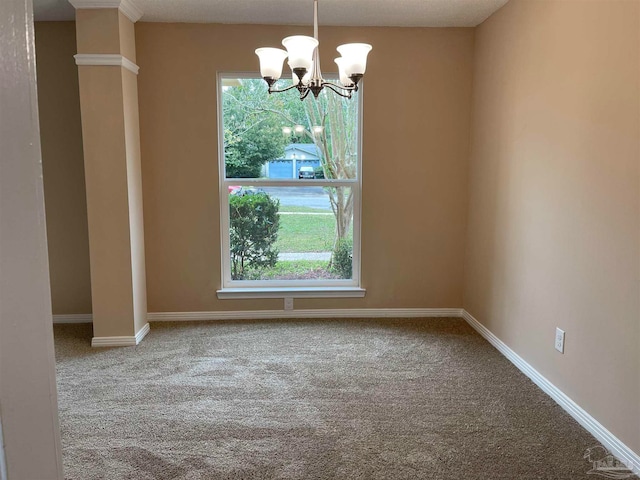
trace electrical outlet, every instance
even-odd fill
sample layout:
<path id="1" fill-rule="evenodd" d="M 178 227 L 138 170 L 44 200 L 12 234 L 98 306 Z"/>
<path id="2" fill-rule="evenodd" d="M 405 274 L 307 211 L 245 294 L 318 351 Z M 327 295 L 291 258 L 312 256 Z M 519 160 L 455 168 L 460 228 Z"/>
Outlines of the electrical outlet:
<path id="1" fill-rule="evenodd" d="M 286 297 L 285 299 L 284 297 L 284 309 L 287 310 L 293 310 L 293 307 L 294 303 L 293 298 Z"/>
<path id="2" fill-rule="evenodd" d="M 559 328 L 556 328 L 555 343 L 555 349 L 559 351 L 560 353 L 564 353 L 565 332 Z"/>

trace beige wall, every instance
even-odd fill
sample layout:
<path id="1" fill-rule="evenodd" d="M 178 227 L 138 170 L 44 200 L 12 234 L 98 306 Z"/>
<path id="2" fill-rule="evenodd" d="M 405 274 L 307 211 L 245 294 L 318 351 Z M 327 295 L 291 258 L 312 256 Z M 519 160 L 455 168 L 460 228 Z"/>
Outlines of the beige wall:
<path id="1" fill-rule="evenodd" d="M 78 43 L 78 53 L 89 54 L 108 54 L 119 53 L 135 63 L 136 59 L 135 36 L 135 24 L 116 8 L 99 8 L 97 9 L 80 9 L 76 11 L 76 23 Z"/>
<path id="2" fill-rule="evenodd" d="M 87 203 L 92 293 L 93 327 L 94 337 L 131 336 L 146 324 L 147 307 L 145 274 L 143 221 L 137 86 L 137 75 L 120 66 L 84 65 L 78 67 Z M 115 9 L 79 10 L 76 21 L 78 52 L 95 53 L 125 54 L 136 49 L 132 22 Z"/>
<path id="3" fill-rule="evenodd" d="M 128 193 L 127 164 L 123 107 L 122 68 L 112 67 L 82 66 L 78 68 L 80 83 L 85 86 L 80 89 L 80 98 L 87 111 L 83 124 L 85 163 L 85 178 L 87 189 L 87 208 L 90 213 L 88 219 L 91 265 L 92 301 L 94 313 L 100 312 L 100 318 L 94 318 L 94 336 L 134 335 L 130 318 L 134 303 Z M 111 324 L 108 332 L 98 324 Z"/>
<path id="4" fill-rule="evenodd" d="M 476 29 L 472 133 L 469 178 L 469 213 L 464 307 L 508 345 L 636 452 L 640 451 L 640 281 L 639 84 L 639 3 L 634 1 L 531 1 L 513 0 Z M 553 349 L 555 326 L 566 330 L 566 348 L 564 356 Z"/>
<path id="5" fill-rule="evenodd" d="M 78 79 L 78 72 L 73 57 L 76 52 L 75 22 L 36 22 L 36 35 L 38 92 L 47 220 L 47 229 L 53 312 L 57 314 L 78 314 L 91 313 L 91 294 L 87 219 Z"/>
<path id="6" fill-rule="evenodd" d="M 21 0 L 1 0 L 0 5 L 0 145 L 0 431 L 0 478 L 14 480 L 36 479 L 63 480 L 63 471 L 56 387 L 53 329 L 51 325 L 51 304 L 42 162 L 39 129 L 32 2 Z"/>
<path id="7" fill-rule="evenodd" d="M 462 266 L 466 199 L 464 185 L 466 163 L 473 40 L 473 29 L 354 29 L 322 28 L 321 35 L 326 48 L 323 64 L 332 65 L 333 45 L 359 39 L 373 43 L 364 95 L 363 283 L 368 290 L 365 299 L 321 300 L 296 300 L 296 308 L 402 307 L 456 307 L 462 304 Z M 218 301 L 215 295 L 220 276 L 217 175 L 216 71 L 256 71 L 255 46 L 277 40 L 300 29 L 283 27 L 149 24 L 136 24 L 140 90 L 140 100 L 149 311 L 180 311 L 282 308 L 282 300 L 244 301 Z M 38 22 L 38 49 L 47 204 L 49 210 L 54 313 L 90 313 L 89 261 L 77 73 L 72 57 L 76 50 L 74 22 Z M 386 89 L 402 75 L 408 76 L 403 88 Z M 56 200 L 75 192 L 74 201 L 62 205 Z M 113 38 L 113 49 L 131 43 Z M 59 162 L 75 162 L 59 169 Z M 58 152 L 55 162 L 48 150 Z M 61 133 L 71 137 L 60 143 Z"/>
<path id="8" fill-rule="evenodd" d="M 322 65 L 330 72 L 336 45 L 356 39 L 373 44 L 364 87 L 362 254 L 362 284 L 368 290 L 365 299 L 296 300 L 296 308 L 400 307 L 459 307 L 462 303 L 462 283 L 466 202 L 465 184 L 467 164 L 473 40 L 473 29 L 320 28 Z M 283 37 L 298 32 L 309 33 L 308 29 L 297 27 L 141 23 L 136 25 L 137 55 L 140 67 L 139 86 L 149 311 L 203 311 L 264 308 L 282 309 L 282 300 L 245 301 L 217 300 L 215 290 L 220 287 L 220 243 L 218 201 L 216 72 L 256 71 L 259 65 L 253 50 L 261 45 L 278 44 Z"/>
<path id="9" fill-rule="evenodd" d="M 115 8 L 109 9 L 80 9 L 76 11 L 76 33 L 78 42 L 77 53 L 86 54 L 108 54 L 121 53 L 121 39 L 120 26 L 124 23 L 122 19 L 122 14 Z"/>

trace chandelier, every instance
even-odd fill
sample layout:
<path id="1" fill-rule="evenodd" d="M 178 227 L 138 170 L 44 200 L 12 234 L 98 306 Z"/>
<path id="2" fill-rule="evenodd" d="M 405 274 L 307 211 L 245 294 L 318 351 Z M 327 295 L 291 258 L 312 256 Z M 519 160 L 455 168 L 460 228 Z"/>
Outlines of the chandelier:
<path id="1" fill-rule="evenodd" d="M 311 91 L 316 99 L 320 92 L 326 87 L 337 94 L 346 98 L 351 98 L 353 92 L 358 90 L 358 84 L 365 72 L 368 52 L 372 49 L 372 45 L 361 43 L 351 43 L 338 46 L 337 50 L 341 56 L 335 59 L 339 73 L 339 84 L 326 81 L 322 78 L 320 67 L 318 33 L 318 0 L 314 0 L 314 37 L 298 35 L 286 37 L 282 42 L 286 50 L 269 47 L 258 48 L 255 52 L 259 58 L 261 75 L 268 85 L 268 94 L 284 92 L 296 88 L 299 92 L 301 101 L 305 99 Z M 274 85 L 282 75 L 283 63 L 288 56 L 288 64 L 292 72 L 293 85 L 277 90 Z"/>

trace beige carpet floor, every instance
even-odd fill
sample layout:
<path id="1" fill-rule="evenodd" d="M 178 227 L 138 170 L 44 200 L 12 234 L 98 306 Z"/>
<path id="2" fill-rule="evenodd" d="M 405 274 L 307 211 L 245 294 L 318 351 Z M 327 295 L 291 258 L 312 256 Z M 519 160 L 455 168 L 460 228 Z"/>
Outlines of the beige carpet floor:
<path id="1" fill-rule="evenodd" d="M 57 325 L 55 329 L 60 415 L 65 473 L 67 479 L 390 479 L 594 479 L 584 452 L 599 443 L 475 332 L 460 319 L 420 319 L 350 320 L 303 320 L 154 324 L 148 337 L 137 347 L 92 349 L 90 325 Z"/>

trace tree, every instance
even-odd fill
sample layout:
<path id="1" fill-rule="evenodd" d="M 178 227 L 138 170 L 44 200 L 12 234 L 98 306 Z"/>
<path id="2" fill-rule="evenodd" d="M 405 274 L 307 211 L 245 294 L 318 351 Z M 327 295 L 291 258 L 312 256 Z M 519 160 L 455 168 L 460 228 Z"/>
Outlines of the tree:
<path id="1" fill-rule="evenodd" d="M 353 99 L 346 99 L 331 92 L 322 92 L 316 101 L 304 103 L 309 126 L 323 126 L 322 133 L 310 135 L 321 152 L 321 161 L 324 171 L 325 177 L 331 179 L 355 179 L 357 174 L 357 127 L 358 95 L 354 94 Z M 331 205 L 336 221 L 336 237 L 333 250 L 336 250 L 339 244 L 346 239 L 350 230 L 353 216 L 354 199 L 352 190 L 346 187 L 327 188 Z"/>
<path id="2" fill-rule="evenodd" d="M 262 81 L 244 80 L 241 85 L 226 89 L 223 94 L 224 143 L 226 178 L 253 178 L 260 177 L 262 167 L 267 161 L 277 158 L 282 155 L 284 144 L 281 128 L 281 120 L 273 115 L 263 115 L 261 107 L 267 94 Z"/>
<path id="3" fill-rule="evenodd" d="M 253 194 L 239 195 L 232 195 L 229 200 L 230 208 L 230 247 L 232 280 L 239 280 L 244 279 L 248 269 L 257 269 L 275 266 L 279 252 L 274 246 L 276 241 L 279 227 L 279 201 L 262 192 Z"/>
<path id="4" fill-rule="evenodd" d="M 278 117 L 286 125 L 302 125 L 306 128 L 299 141 L 306 143 L 314 143 L 318 146 L 325 179 L 355 179 L 357 174 L 358 109 L 359 96 L 356 92 L 351 99 L 344 98 L 332 92 L 322 91 L 316 100 L 311 96 L 301 102 L 295 89 L 289 94 L 272 95 L 267 100 L 263 95 L 261 104 L 253 104 L 266 116 Z M 349 233 L 353 216 L 354 199 L 352 190 L 347 187 L 326 188 L 336 221 L 336 237 L 334 243 L 334 251 L 341 240 L 346 239 Z M 313 126 L 323 126 L 321 133 L 313 133 Z M 273 98 L 277 96 L 278 102 Z"/>

